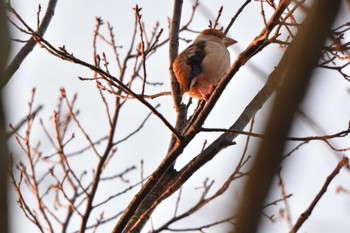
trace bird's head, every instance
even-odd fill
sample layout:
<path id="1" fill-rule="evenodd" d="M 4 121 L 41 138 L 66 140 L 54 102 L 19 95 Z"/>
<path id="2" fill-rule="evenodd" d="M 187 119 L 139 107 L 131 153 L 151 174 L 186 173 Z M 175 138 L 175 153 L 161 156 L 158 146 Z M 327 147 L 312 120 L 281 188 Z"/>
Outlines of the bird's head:
<path id="1" fill-rule="evenodd" d="M 205 29 L 199 34 L 195 40 L 196 41 L 206 41 L 208 40 L 215 41 L 224 45 L 227 47 L 228 47 L 236 43 L 237 43 L 237 41 L 231 38 L 226 36 L 221 30 L 215 29 Z"/>

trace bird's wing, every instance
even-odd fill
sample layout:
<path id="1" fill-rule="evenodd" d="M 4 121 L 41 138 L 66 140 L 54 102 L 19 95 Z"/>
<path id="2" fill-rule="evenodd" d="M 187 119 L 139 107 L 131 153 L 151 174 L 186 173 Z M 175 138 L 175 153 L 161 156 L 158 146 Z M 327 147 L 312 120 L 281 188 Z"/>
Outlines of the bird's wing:
<path id="1" fill-rule="evenodd" d="M 200 41 L 193 44 L 187 48 L 181 53 L 177 57 L 174 62 L 173 67 L 177 79 L 180 85 L 180 90 L 182 94 L 190 90 L 196 81 L 196 77 L 202 72 L 202 63 L 205 56 L 205 41 Z"/>

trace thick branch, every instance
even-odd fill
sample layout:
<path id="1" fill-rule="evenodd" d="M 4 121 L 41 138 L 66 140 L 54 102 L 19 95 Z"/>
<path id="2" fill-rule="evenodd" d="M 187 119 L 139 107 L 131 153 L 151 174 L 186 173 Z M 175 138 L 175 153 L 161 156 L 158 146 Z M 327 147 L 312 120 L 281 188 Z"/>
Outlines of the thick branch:
<path id="1" fill-rule="evenodd" d="M 250 45 L 239 55 L 234 63 L 231 67 L 227 74 L 223 77 L 218 85 L 210 97 L 208 101 L 199 115 L 193 123 L 193 124 L 187 126 L 184 132 L 185 138 L 192 134 L 198 132 L 218 100 L 221 94 L 224 90 L 233 77 L 239 70 L 249 59 L 260 51 L 266 46 L 268 45 L 268 37 L 270 33 L 277 24 L 278 26 L 279 19 L 285 10 L 288 6 L 292 0 L 283 0 L 272 16 L 267 25 Z"/>
<path id="2" fill-rule="evenodd" d="M 178 54 L 179 40 L 179 34 L 181 18 L 182 7 L 183 1 L 179 0 L 174 2 L 174 8 L 170 31 L 169 42 L 169 65 L 170 63 L 169 69 L 170 79 L 172 94 L 173 101 L 177 115 L 176 120 L 175 128 L 178 132 L 182 133 L 186 123 L 187 113 L 187 109 L 185 105 L 181 104 L 182 96 L 180 91 L 179 84 L 174 73 L 173 68 L 173 63 Z M 169 152 L 175 144 L 177 138 L 172 137 L 169 146 Z"/>
<path id="3" fill-rule="evenodd" d="M 280 75 L 285 77 L 274 104 L 268 121 L 264 139 L 259 149 L 253 166 L 251 175 L 245 188 L 243 195 L 244 198 L 237 213 L 240 213 L 235 233 L 253 233 L 257 232 L 261 209 L 263 205 L 273 179 L 280 165 L 285 144 L 285 139 L 292 125 L 294 115 L 306 92 L 311 75 L 321 55 L 321 51 L 336 15 L 339 7 L 340 1 L 315 1 L 311 11 L 284 55 L 276 72 Z"/>
<path id="4" fill-rule="evenodd" d="M 173 14 L 170 31 L 169 42 L 169 63 L 170 61 L 169 71 L 171 79 L 171 86 L 174 105 L 177 113 L 176 125 L 175 126 L 176 131 L 181 133 L 184 127 L 186 120 L 187 112 L 185 106 L 181 102 L 182 97 L 179 90 L 179 86 L 172 68 L 172 64 L 176 57 L 178 53 L 179 39 L 179 31 L 181 19 L 182 6 L 183 2 L 182 0 L 176 0 L 174 3 L 174 7 Z M 140 195 L 136 195 L 117 224 L 113 230 L 114 233 L 121 232 L 126 232 L 133 226 L 135 222 L 139 220 L 139 216 L 144 212 L 143 209 L 148 209 L 150 204 L 152 204 L 152 200 L 158 197 L 154 197 L 150 195 L 152 187 L 160 180 L 163 175 L 174 162 L 176 158 L 175 156 L 172 161 L 168 164 L 160 169 L 157 169 L 158 173 L 154 172 L 146 184 L 147 188 Z M 176 135 L 172 135 L 168 150 L 171 151 L 175 146 L 176 142 L 179 142 L 175 136 Z M 146 221 L 146 217 L 140 226 L 141 230 Z M 150 184 L 155 183 L 152 185 Z"/>
<path id="5" fill-rule="evenodd" d="M 177 189 L 179 186 L 174 185 L 174 189 L 170 190 L 167 188 L 171 182 L 167 183 L 168 184 L 162 182 L 162 187 L 157 187 L 157 186 L 163 178 L 169 168 L 173 165 L 177 158 L 200 130 L 202 125 L 217 101 L 221 93 L 237 71 L 255 54 L 268 44 L 266 42 L 270 32 L 278 24 L 278 19 L 282 14 L 290 2 L 290 0 L 285 0 L 276 11 L 269 22 L 268 28 L 264 28 L 260 34 L 236 60 L 228 73 L 224 76 L 207 103 L 204 108 L 196 118 L 192 124 L 187 126 L 183 133 L 185 137 L 185 140 L 179 141 L 169 148 L 169 152 L 167 156 L 149 178 L 147 182 L 137 195 L 134 198 L 129 205 L 117 226 L 115 227 L 113 232 L 123 232 L 124 229 L 120 223 L 125 224 L 133 215 L 136 210 L 147 196 L 152 192 L 158 192 L 151 189 L 157 188 L 164 192 L 162 195 L 154 195 L 155 199 L 153 205 L 150 201 L 150 206 L 142 216 L 146 218 L 159 203 Z M 140 230 L 140 226 L 144 225 L 143 219 L 140 219 L 133 227 L 134 230 Z M 217 150 L 209 155 L 213 157 L 218 151 Z M 171 179 L 179 180 L 174 175 Z M 265 101 L 259 102 L 260 107 Z M 192 175 L 193 173 L 188 172 L 188 175 Z M 180 184 L 177 181 L 176 184 Z"/>
<path id="6" fill-rule="evenodd" d="M 3 103 L 2 95 L 0 95 L 0 207 L 0 232 L 6 233 L 9 232 L 9 222 L 8 207 L 7 192 L 8 194 L 7 185 L 8 175 L 9 155 L 7 149 L 7 139 L 5 129 L 5 119 L 2 102 Z M 8 57 L 10 51 L 9 32 L 6 17 L 6 13 L 4 7 L 4 1 L 0 0 L 0 63 L 0 80 L 3 81 L 6 77 L 5 72 L 5 68 Z"/>

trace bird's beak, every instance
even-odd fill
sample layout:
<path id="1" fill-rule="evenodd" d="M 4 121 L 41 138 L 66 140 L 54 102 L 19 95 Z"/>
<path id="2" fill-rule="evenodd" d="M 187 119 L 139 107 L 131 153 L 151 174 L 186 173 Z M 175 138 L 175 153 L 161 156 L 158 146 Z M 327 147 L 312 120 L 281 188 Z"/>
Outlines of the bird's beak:
<path id="1" fill-rule="evenodd" d="M 228 47 L 236 43 L 237 43 L 237 41 L 231 38 L 226 36 L 226 37 L 223 38 L 223 43 L 224 43 L 226 47 Z"/>

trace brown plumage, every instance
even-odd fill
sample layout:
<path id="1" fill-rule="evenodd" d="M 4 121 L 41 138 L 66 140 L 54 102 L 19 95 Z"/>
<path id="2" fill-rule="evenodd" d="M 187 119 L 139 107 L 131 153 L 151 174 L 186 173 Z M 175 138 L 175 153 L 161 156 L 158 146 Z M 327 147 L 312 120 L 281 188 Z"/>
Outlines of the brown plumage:
<path id="1" fill-rule="evenodd" d="M 180 86 L 180 91 L 183 96 L 187 92 L 189 96 L 207 101 L 209 96 L 213 90 L 214 86 L 219 82 L 221 78 L 228 70 L 230 66 L 230 55 L 227 49 L 227 47 L 237 42 L 235 40 L 228 37 L 221 31 L 216 29 L 206 29 L 200 33 L 191 45 L 178 55 L 173 64 L 173 69 Z"/>

